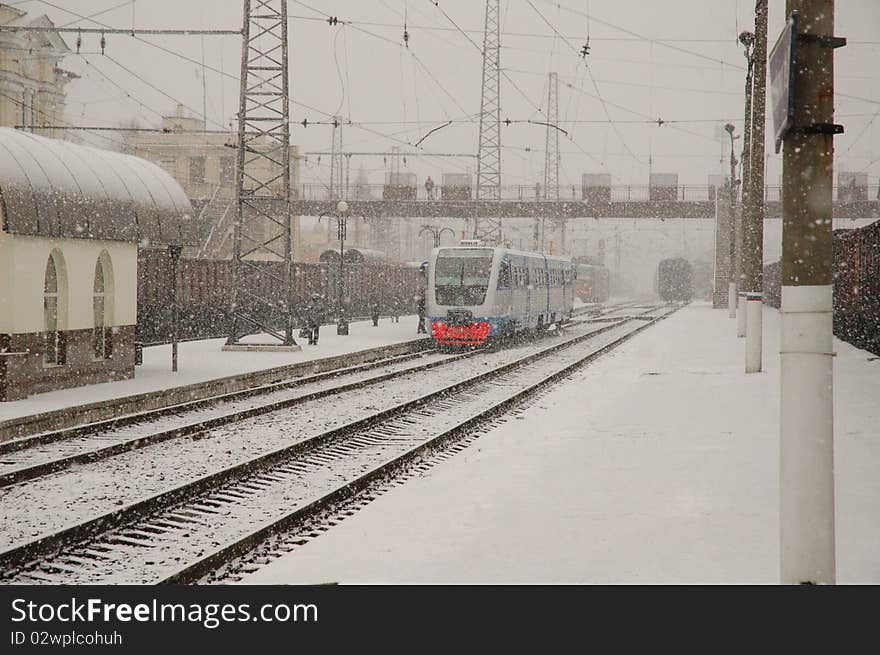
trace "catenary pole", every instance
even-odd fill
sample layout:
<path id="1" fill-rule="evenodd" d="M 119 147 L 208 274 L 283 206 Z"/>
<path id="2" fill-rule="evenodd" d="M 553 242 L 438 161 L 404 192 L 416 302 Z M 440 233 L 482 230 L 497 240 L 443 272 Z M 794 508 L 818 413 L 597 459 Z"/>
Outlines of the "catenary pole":
<path id="1" fill-rule="evenodd" d="M 743 230 L 742 261 L 743 269 L 742 286 L 746 299 L 745 320 L 746 347 L 745 352 L 745 373 L 753 373 L 762 371 L 762 323 L 763 253 L 765 134 L 767 55 L 767 22 L 768 0 L 756 0 L 753 61 L 752 112 L 749 137 L 750 157 L 743 164 L 749 166 L 749 173 L 744 175 L 743 198 Z"/>
<path id="2" fill-rule="evenodd" d="M 734 132 L 735 128 L 733 124 L 729 123 L 724 126 L 729 135 L 731 143 L 730 154 L 730 173 L 729 188 L 730 192 L 729 203 L 729 230 L 728 301 L 729 318 L 736 318 L 737 300 L 737 282 L 738 268 L 735 263 L 737 258 L 737 223 L 736 196 L 737 192 L 736 169 L 737 164 L 734 147 Z"/>
<path id="3" fill-rule="evenodd" d="M 780 450 L 780 572 L 782 584 L 835 583 L 835 544 L 833 455 L 832 216 L 833 134 L 839 131 L 833 124 L 834 82 L 833 47 L 844 44 L 834 39 L 834 0 L 786 0 L 786 17 L 796 12 L 796 63 L 794 70 L 793 127 L 784 138 L 783 171 L 783 233 L 782 256 Z"/>
<path id="4" fill-rule="evenodd" d="M 739 35 L 739 40 L 745 47 L 745 56 L 747 60 L 747 69 L 745 91 L 745 108 L 743 138 L 741 191 L 742 197 L 740 219 L 737 224 L 735 233 L 737 258 L 735 266 L 736 294 L 735 298 L 736 306 L 734 311 L 737 321 L 737 336 L 742 337 L 746 336 L 746 320 L 744 286 L 744 236 L 743 232 L 751 187 L 751 151 L 754 77 L 755 61 L 755 34 L 748 32 L 744 32 Z"/>

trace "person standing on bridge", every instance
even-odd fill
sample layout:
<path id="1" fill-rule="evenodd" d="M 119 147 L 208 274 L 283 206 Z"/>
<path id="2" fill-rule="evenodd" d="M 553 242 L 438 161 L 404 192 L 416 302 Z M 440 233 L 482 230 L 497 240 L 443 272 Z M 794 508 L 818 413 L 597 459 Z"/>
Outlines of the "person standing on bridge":
<path id="1" fill-rule="evenodd" d="M 434 182 L 429 174 L 425 182 L 426 195 L 428 200 L 434 200 L 434 195 L 433 191 L 434 189 Z"/>

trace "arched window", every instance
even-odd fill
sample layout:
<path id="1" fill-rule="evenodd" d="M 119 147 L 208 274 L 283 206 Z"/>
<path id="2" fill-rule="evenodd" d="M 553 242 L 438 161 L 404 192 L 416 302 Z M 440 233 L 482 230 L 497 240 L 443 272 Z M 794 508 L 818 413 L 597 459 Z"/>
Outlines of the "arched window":
<path id="1" fill-rule="evenodd" d="M 49 365 L 61 365 L 65 363 L 64 337 L 60 327 L 61 303 L 63 298 L 59 292 L 59 273 L 54 253 L 48 259 L 44 277 L 44 362 Z"/>
<path id="2" fill-rule="evenodd" d="M 112 270 L 110 266 L 109 256 L 104 252 L 97 260 L 95 270 L 93 288 L 93 351 L 95 359 L 107 359 L 111 357 L 112 351 L 112 296 L 113 292 L 112 275 Z"/>

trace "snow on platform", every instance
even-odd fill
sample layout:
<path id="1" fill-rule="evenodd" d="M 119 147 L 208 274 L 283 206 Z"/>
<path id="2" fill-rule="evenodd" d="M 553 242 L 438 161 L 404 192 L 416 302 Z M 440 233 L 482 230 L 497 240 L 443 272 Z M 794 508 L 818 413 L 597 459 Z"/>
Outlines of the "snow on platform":
<path id="1" fill-rule="evenodd" d="M 325 533 L 244 579 L 243 584 L 380 583 L 440 583 L 777 584 L 779 580 L 779 414 L 778 311 L 765 307 L 765 373 L 744 375 L 744 344 L 727 312 L 699 304 L 690 306 L 639 335 L 539 399 L 527 411 L 497 427 L 457 455 L 387 493 Z M 880 360 L 836 340 L 835 377 L 835 451 L 837 583 L 880 583 L 880 390 Z"/>
<path id="2" fill-rule="evenodd" d="M 380 347 L 413 340 L 426 335 L 417 335 L 417 316 L 401 316 L 399 323 L 392 323 L 389 318 L 381 318 L 376 328 L 371 321 L 351 321 L 349 336 L 337 336 L 335 325 L 321 326 L 318 346 L 308 345 L 308 340 L 295 337 L 302 350 L 298 352 L 225 352 L 221 350 L 226 339 L 217 339 L 181 342 L 178 347 L 178 373 L 171 372 L 171 345 L 146 347 L 143 351 L 143 364 L 135 367 L 135 375 L 133 379 L 86 386 L 34 395 L 18 401 L 0 402 L 0 421 L 112 399 L 188 385 L 229 376 Z"/>

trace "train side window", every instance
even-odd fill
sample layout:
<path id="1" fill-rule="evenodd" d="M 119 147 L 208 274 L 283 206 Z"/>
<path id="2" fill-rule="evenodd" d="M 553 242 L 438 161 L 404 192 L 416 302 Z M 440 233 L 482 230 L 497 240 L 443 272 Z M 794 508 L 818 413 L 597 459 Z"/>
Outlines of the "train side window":
<path id="1" fill-rule="evenodd" d="M 502 261 L 499 268 L 498 284 L 497 289 L 506 289 L 511 287 L 510 263 Z"/>

